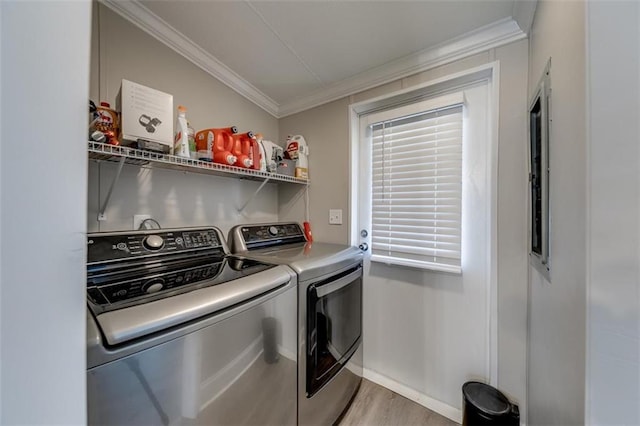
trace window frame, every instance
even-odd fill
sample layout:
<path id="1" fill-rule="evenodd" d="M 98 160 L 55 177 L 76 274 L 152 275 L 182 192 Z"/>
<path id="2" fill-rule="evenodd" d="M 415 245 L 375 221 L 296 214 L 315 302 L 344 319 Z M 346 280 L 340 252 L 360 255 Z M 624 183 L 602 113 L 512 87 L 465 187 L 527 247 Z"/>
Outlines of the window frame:
<path id="1" fill-rule="evenodd" d="M 387 277 L 394 272 L 385 266 L 371 264 L 368 259 L 366 230 L 361 228 L 361 193 L 358 189 L 362 180 L 360 172 L 364 159 L 360 154 L 360 136 L 359 115 L 372 111 L 458 89 L 475 83 L 486 82 L 488 90 L 487 144 L 486 155 L 487 167 L 485 175 L 486 183 L 486 225 L 482 231 L 486 239 L 486 267 L 479 277 L 489 284 L 489 293 L 486 300 L 490 315 L 490 342 L 487 343 L 490 348 L 490 373 L 491 382 L 497 382 L 497 355 L 498 303 L 498 167 L 498 143 L 500 116 L 500 61 L 493 61 L 484 64 L 445 74 L 418 74 L 410 79 L 400 80 L 403 76 L 397 76 L 394 80 L 400 88 L 394 91 L 385 86 L 385 90 L 366 91 L 369 87 L 363 87 L 359 93 L 351 96 L 347 108 L 349 135 L 349 201 L 348 242 L 355 246 L 361 245 L 364 250 L 365 279 Z M 455 277 L 449 277 L 445 273 L 423 270 L 416 276 L 449 282 L 450 278 L 463 277 L 476 274 L 474 270 Z M 377 82 L 376 86 L 392 81 Z M 463 253 L 463 268 L 465 268 L 465 258 Z"/>
<path id="2" fill-rule="evenodd" d="M 488 208 L 489 220 L 486 231 L 490 238 L 490 255 L 492 259 L 497 259 L 497 244 L 498 174 L 497 170 L 498 158 L 499 98 L 500 65 L 498 61 L 492 62 L 406 87 L 392 92 L 370 97 L 356 96 L 348 106 L 350 147 L 349 152 L 350 173 L 349 180 L 349 203 L 350 211 L 348 227 L 349 243 L 367 250 L 366 230 L 360 229 L 360 206 L 359 191 L 354 190 L 361 180 L 359 173 L 363 159 L 359 156 L 361 135 L 360 119 L 362 115 L 448 93 L 485 81 L 489 83 L 489 150 L 488 154 L 489 168 Z M 492 288 L 496 288 L 497 266 L 493 260 L 487 278 L 492 284 Z"/>
<path id="3" fill-rule="evenodd" d="M 392 107 L 362 115 L 360 119 L 360 135 L 369 134 L 372 126 L 378 123 L 408 116 L 418 113 L 427 113 L 458 106 L 463 109 L 459 112 L 464 116 L 464 96 L 461 89 L 449 93 L 406 104 Z M 460 257 L 457 265 L 433 261 L 412 259 L 408 257 L 385 256 L 381 254 L 373 254 L 373 241 L 371 247 L 371 261 L 392 265 L 405 266 L 414 268 L 458 274 L 462 273 L 462 246 L 460 246 L 458 254 Z M 462 216 L 458 223 L 460 238 L 462 234 Z M 462 200 L 463 185 L 461 181 L 460 194 Z M 463 160 L 461 153 L 460 166 L 463 170 Z M 374 237 L 373 223 L 370 237 Z M 461 126 L 465 120 L 461 117 Z M 462 148 L 462 134 L 460 142 Z"/>
<path id="4" fill-rule="evenodd" d="M 547 281 L 551 282 L 550 233 L 551 226 L 550 207 L 550 160 L 549 152 L 551 117 L 550 111 L 551 107 L 551 81 L 550 76 L 551 60 L 549 59 L 528 106 L 529 123 L 528 127 L 529 181 L 529 256 L 531 266 L 539 272 Z M 540 213 L 536 213 L 536 206 L 534 200 L 536 196 L 536 182 L 539 182 L 540 198 Z M 535 154 L 539 149 L 540 153 L 539 171 L 534 170 Z M 539 122 L 534 130 L 534 117 L 538 115 L 536 107 L 539 103 Z M 539 251 L 534 247 L 538 238 L 540 247 Z M 540 225 L 536 226 L 536 217 L 540 218 Z M 539 124 L 539 139 L 535 137 L 538 133 L 536 130 Z M 537 148 L 533 148 L 536 143 L 541 145 Z"/>

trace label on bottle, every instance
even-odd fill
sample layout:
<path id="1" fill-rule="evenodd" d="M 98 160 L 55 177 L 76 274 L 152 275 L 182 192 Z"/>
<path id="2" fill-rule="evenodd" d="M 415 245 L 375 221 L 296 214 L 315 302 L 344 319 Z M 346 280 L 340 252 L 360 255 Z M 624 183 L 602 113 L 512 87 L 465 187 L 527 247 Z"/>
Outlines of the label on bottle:
<path id="1" fill-rule="evenodd" d="M 194 129 L 192 127 L 188 127 L 188 143 L 190 152 L 196 152 L 197 150 L 196 148 L 195 133 Z"/>
<path id="2" fill-rule="evenodd" d="M 107 107 L 101 106 L 96 107 L 97 118 L 95 122 L 95 129 L 103 132 L 112 131 L 117 137 L 118 121 L 118 117 L 116 111 Z"/>

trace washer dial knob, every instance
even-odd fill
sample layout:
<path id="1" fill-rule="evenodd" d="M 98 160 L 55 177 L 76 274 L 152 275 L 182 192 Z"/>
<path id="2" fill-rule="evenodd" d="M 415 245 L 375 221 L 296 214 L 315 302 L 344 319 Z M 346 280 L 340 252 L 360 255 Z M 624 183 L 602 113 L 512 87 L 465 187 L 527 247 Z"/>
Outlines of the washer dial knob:
<path id="1" fill-rule="evenodd" d="M 269 234 L 272 236 L 277 236 L 278 232 L 278 228 L 275 226 L 270 226 L 268 230 Z"/>
<path id="2" fill-rule="evenodd" d="M 143 291 L 148 294 L 156 293 L 164 288 L 164 280 L 161 278 L 156 278 L 150 280 L 143 285 Z"/>
<path id="3" fill-rule="evenodd" d="M 144 239 L 143 244 L 145 248 L 149 250 L 154 251 L 160 250 L 163 246 L 164 242 L 163 238 L 157 235 L 149 235 Z"/>

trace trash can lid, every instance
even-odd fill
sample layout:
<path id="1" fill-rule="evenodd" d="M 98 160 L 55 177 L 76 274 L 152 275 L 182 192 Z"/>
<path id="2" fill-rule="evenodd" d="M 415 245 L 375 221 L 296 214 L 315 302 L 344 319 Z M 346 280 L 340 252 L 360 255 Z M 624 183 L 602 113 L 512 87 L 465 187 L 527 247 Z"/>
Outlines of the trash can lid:
<path id="1" fill-rule="evenodd" d="M 511 405 L 506 397 L 499 391 L 491 386 L 484 383 L 471 381 L 473 382 L 468 382 L 463 385 L 463 391 L 464 397 L 480 411 L 490 416 L 499 416 L 508 414 L 511 409 Z"/>

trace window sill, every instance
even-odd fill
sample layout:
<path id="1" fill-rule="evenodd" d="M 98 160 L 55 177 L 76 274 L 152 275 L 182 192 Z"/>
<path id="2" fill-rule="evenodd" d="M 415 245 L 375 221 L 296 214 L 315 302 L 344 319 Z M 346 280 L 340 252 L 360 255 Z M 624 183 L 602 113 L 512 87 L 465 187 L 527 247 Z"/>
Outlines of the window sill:
<path id="1" fill-rule="evenodd" d="M 392 266 L 400 266 L 432 271 L 450 273 L 460 275 L 462 274 L 462 268 L 458 266 L 446 265 L 422 261 L 419 261 L 407 259 L 402 259 L 379 255 L 371 255 L 370 260 L 377 263 L 383 263 Z"/>

